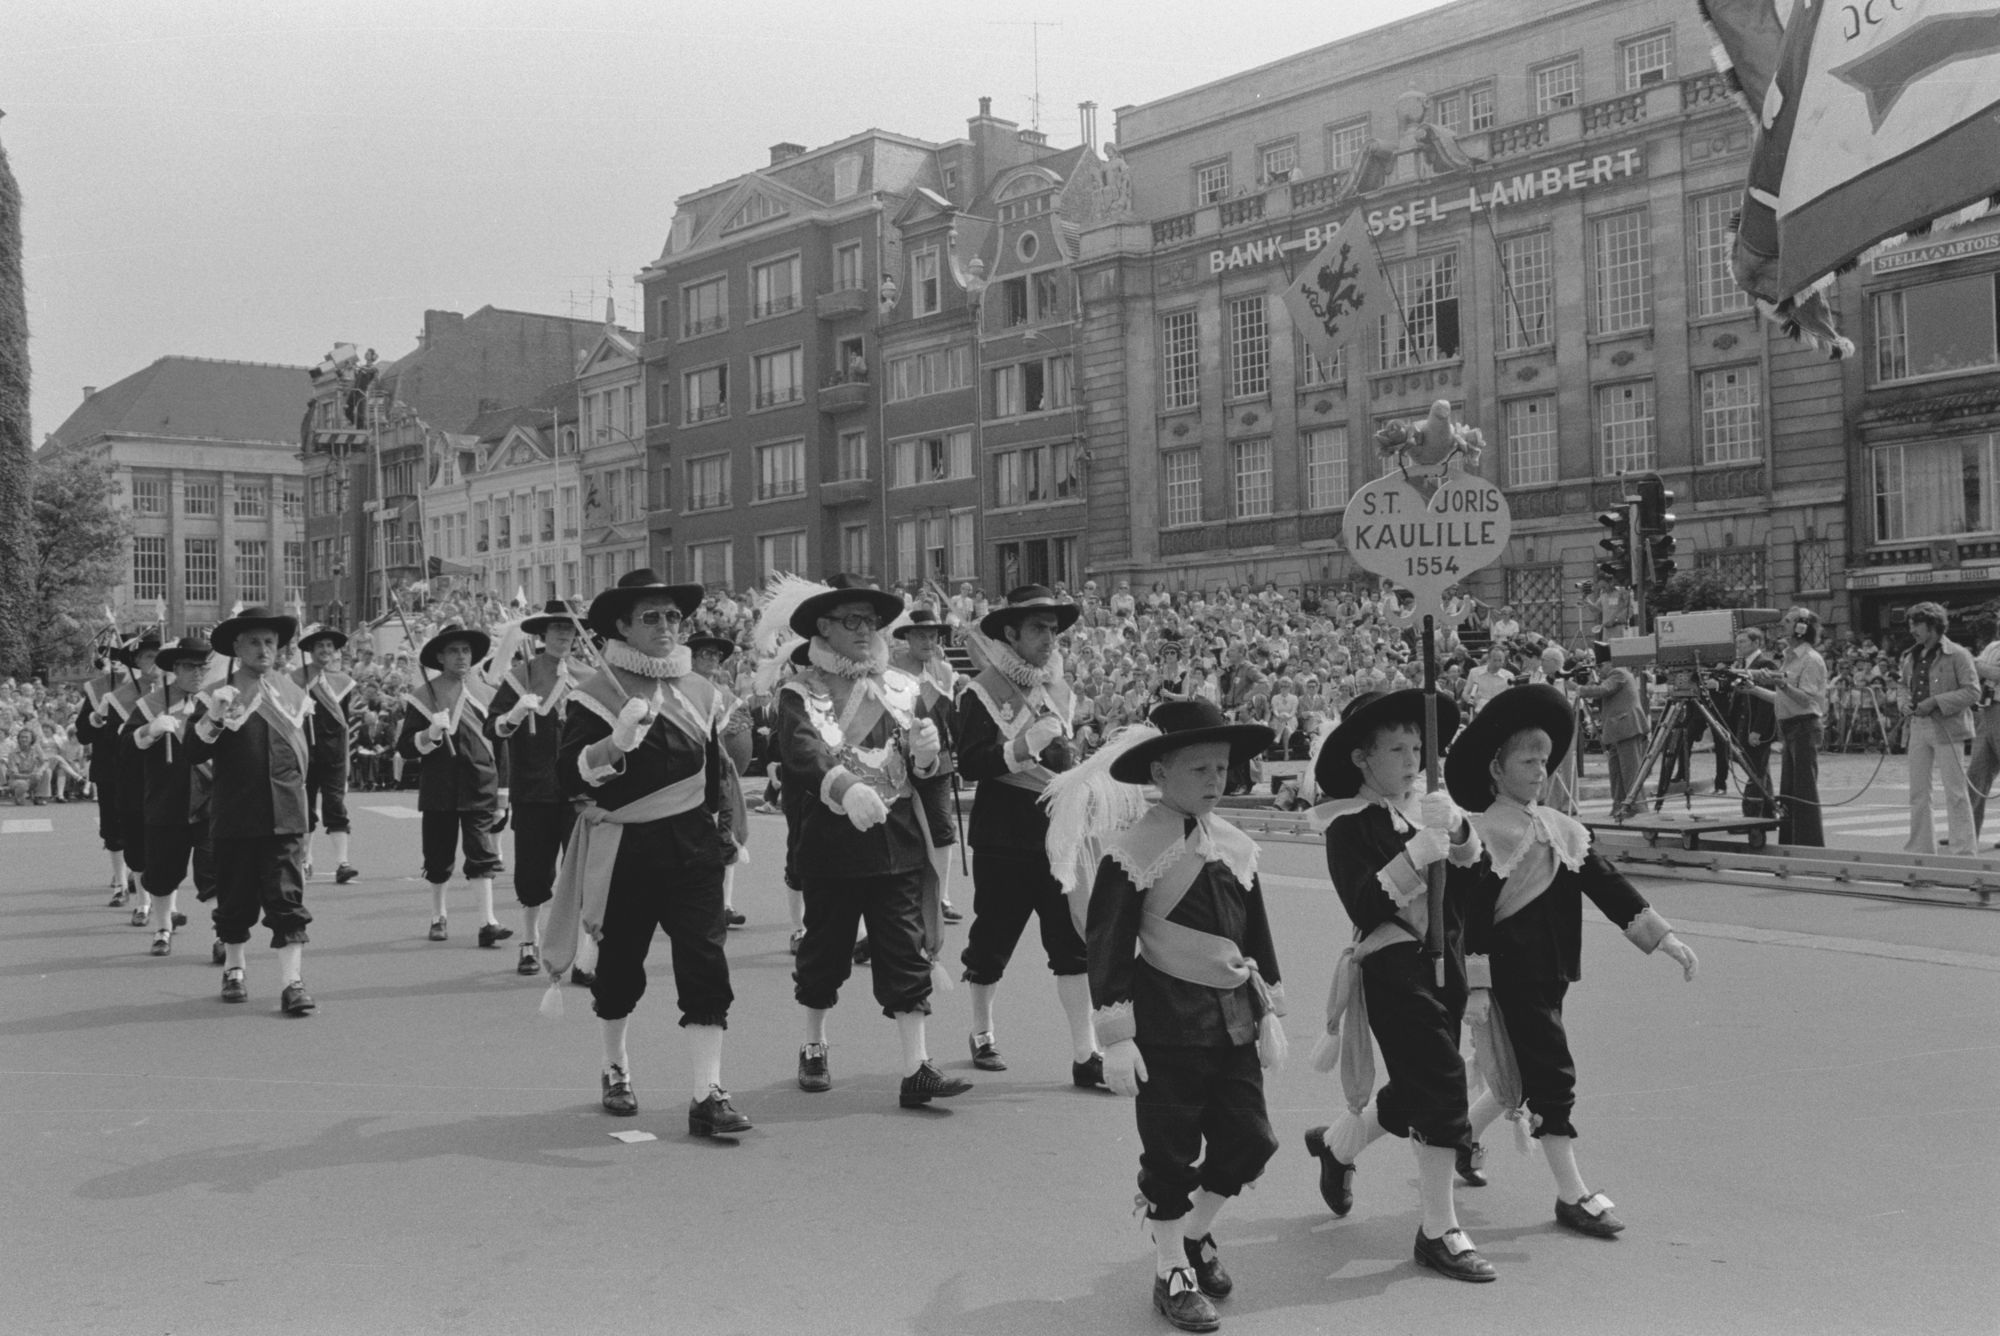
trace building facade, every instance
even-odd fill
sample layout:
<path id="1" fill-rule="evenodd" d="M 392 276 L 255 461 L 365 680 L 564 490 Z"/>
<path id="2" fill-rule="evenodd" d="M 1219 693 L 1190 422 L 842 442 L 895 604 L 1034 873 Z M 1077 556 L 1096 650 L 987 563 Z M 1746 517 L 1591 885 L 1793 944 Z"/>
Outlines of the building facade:
<path id="1" fill-rule="evenodd" d="M 650 524 L 656 502 L 666 491 L 663 475 L 656 486 L 646 442 L 644 369 L 639 352 L 639 340 L 609 320 L 579 369 L 574 410 L 581 441 L 580 462 L 581 531 L 579 549 L 584 591 L 594 592 L 613 584 L 619 576 L 654 563 Z"/>
<path id="2" fill-rule="evenodd" d="M 476 592 L 537 607 L 550 599 L 588 597 L 593 588 L 581 582 L 576 380 L 553 386 L 525 404 L 481 413 L 461 432 L 434 434 L 429 477 L 424 493 L 424 517 L 438 576 L 453 581 L 448 589 Z"/>
<path id="3" fill-rule="evenodd" d="M 207 631 L 238 603 L 287 606 L 301 599 L 306 583 L 303 476 L 298 454 L 302 407 L 310 385 L 304 367 L 169 356 L 103 390 L 87 389 L 84 401 L 44 443 L 43 450 L 79 451 L 100 462 L 113 478 L 115 504 L 131 515 L 133 533 L 124 565 L 126 578 L 107 598 L 122 626 L 163 621 L 168 635 Z"/>
<path id="4" fill-rule="evenodd" d="M 1079 264 L 1092 573 L 1179 585 L 1338 582 L 1356 573 L 1341 544 L 1341 513 L 1353 489 L 1383 471 L 1373 432 L 1444 399 L 1489 442 L 1482 471 L 1505 488 L 1516 523 L 1507 557 L 1470 582 L 1487 602 L 1513 604 L 1526 625 L 1556 635 L 1580 630 L 1575 585 L 1595 571 L 1598 512 L 1626 493 L 1629 475 L 1657 470 L 1675 493 L 1682 564 L 1715 568 L 1742 604 L 1802 601 L 1841 623 L 1853 531 L 1847 404 L 1859 363 L 1836 363 L 1768 328 L 1729 276 L 1730 229 L 1752 147 L 1749 122 L 1711 68 L 1706 37 L 1693 10 L 1666 0 L 1561 0 L 1529 11 L 1510 0 L 1466 0 L 1147 105 L 1118 110 L 1118 141 L 1131 211 L 1084 234 Z M 1307 356 L 1280 300 L 1298 257 L 1358 199 L 1403 316 L 1328 365 Z M 1470 161 L 1422 150 L 1442 138 Z"/>

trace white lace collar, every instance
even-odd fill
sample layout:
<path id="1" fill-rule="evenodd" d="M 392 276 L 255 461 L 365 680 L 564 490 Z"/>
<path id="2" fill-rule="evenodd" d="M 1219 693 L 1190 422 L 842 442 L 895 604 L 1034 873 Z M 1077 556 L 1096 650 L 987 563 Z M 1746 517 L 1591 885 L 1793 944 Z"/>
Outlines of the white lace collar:
<path id="1" fill-rule="evenodd" d="M 1394 827 L 1400 832 L 1407 828 L 1422 828 L 1415 795 L 1396 799 L 1374 789 L 1365 780 L 1357 796 L 1367 802 L 1383 807 L 1391 814 Z"/>
<path id="2" fill-rule="evenodd" d="M 1060 650 L 1052 651 L 1049 663 L 1038 668 L 1028 664 L 1003 641 L 988 638 L 982 647 L 990 664 L 1011 682 L 1025 690 L 1046 685 L 1061 678 L 1063 666 Z"/>
<path id="3" fill-rule="evenodd" d="M 878 675 L 888 668 L 890 647 L 887 636 L 878 631 L 871 639 L 869 659 L 860 660 L 850 659 L 836 652 L 823 638 L 815 636 L 808 650 L 810 662 L 820 670 L 839 676 L 855 679 Z"/>
<path id="4" fill-rule="evenodd" d="M 623 641 L 614 639 L 605 643 L 603 654 L 606 663 L 615 668 L 653 679 L 676 679 L 687 675 L 692 669 L 691 653 L 686 646 L 677 646 L 665 657 L 655 657 L 642 653 Z"/>

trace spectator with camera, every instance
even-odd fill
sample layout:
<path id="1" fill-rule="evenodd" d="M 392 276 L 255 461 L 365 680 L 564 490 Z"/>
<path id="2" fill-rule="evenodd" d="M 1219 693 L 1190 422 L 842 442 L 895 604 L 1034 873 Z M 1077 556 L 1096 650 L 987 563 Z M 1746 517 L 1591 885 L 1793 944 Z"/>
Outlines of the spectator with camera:
<path id="1" fill-rule="evenodd" d="M 1922 602 L 1909 609 L 1908 623 L 1914 642 L 1901 659 L 1900 675 L 1908 718 L 1907 760 L 1910 801 L 1910 829 L 1905 852 L 1935 853 L 1931 776 L 1934 768 L 1945 794 L 1950 851 L 1967 856 L 1976 848 L 1976 830 L 1969 795 L 1963 748 L 1973 738 L 1976 713 L 1983 691 L 1970 651 L 1948 639 L 1948 613 L 1936 602 Z"/>

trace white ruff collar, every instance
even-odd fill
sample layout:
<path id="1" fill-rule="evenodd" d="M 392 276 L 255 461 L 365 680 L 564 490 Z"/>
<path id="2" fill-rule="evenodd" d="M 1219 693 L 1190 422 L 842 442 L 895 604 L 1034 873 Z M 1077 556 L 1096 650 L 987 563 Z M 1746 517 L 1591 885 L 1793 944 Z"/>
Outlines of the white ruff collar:
<path id="1" fill-rule="evenodd" d="M 810 663 L 823 671 L 856 680 L 880 674 L 889 667 L 889 644 L 887 636 L 878 631 L 871 639 L 870 658 L 863 660 L 853 660 L 835 652 L 823 638 L 815 636 L 811 642 L 809 653 Z"/>
<path id="2" fill-rule="evenodd" d="M 652 679 L 676 679 L 687 675 L 692 669 L 691 653 L 686 646 L 676 646 L 666 657 L 654 657 L 638 651 L 625 642 L 613 639 L 606 642 L 603 652 L 604 661 L 613 667 Z"/>
<path id="3" fill-rule="evenodd" d="M 1025 689 L 1046 685 L 1061 678 L 1063 666 L 1060 651 L 1052 651 L 1049 663 L 1039 668 L 1029 665 L 1003 641 L 988 639 L 983 647 L 990 664 L 1015 685 Z"/>

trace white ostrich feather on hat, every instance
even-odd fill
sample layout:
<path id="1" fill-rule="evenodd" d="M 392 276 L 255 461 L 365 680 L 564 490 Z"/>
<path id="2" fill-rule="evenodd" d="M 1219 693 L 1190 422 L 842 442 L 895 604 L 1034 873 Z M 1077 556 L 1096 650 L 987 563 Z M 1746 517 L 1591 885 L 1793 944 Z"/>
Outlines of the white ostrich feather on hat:
<path id="1" fill-rule="evenodd" d="M 1142 787 L 1112 779 L 1110 766 L 1131 747 L 1161 736 L 1151 724 L 1135 724 L 1120 730 L 1084 763 L 1051 779 L 1039 799 L 1051 821 L 1045 844 L 1052 872 L 1066 895 L 1089 894 L 1097 863 L 1109 839 L 1144 815 L 1149 805 Z"/>
<path id="2" fill-rule="evenodd" d="M 800 644 L 804 643 L 803 638 L 793 635 L 779 645 L 775 653 L 760 660 L 753 676 L 753 689 L 757 694 L 768 695 L 776 689 L 779 677 L 789 663 L 792 654 Z"/>
<path id="3" fill-rule="evenodd" d="M 763 604 L 760 610 L 753 635 L 753 647 L 760 658 L 768 659 L 777 654 L 780 642 L 787 638 L 796 639 L 790 629 L 791 616 L 800 604 L 808 598 L 831 590 L 831 586 L 788 573 L 779 573 L 772 576 L 765 587 Z"/>

